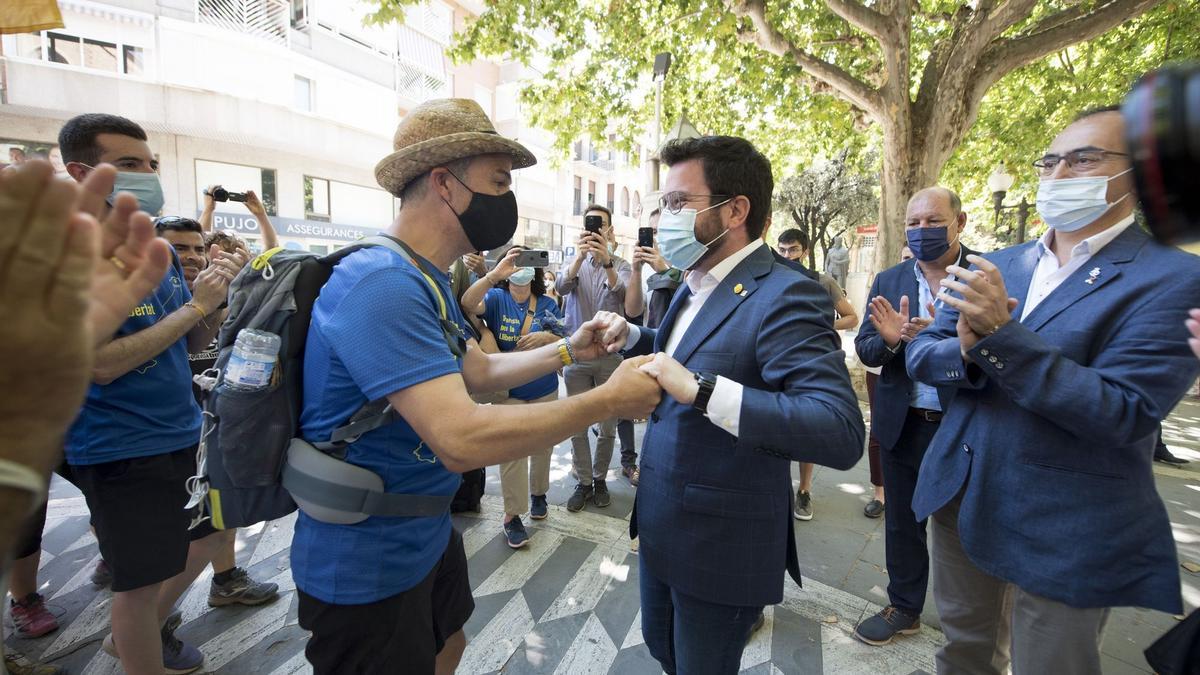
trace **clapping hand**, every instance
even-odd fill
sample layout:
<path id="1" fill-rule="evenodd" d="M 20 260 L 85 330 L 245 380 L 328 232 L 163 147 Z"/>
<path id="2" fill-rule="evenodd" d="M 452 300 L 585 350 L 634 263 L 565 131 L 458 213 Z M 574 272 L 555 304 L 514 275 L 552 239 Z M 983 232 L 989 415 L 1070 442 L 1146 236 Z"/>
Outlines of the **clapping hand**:
<path id="1" fill-rule="evenodd" d="M 910 342 L 916 337 L 919 332 L 932 325 L 933 321 L 936 316 L 936 307 L 932 302 L 925 305 L 931 317 L 927 318 L 916 316 L 911 317 L 901 326 L 900 339 L 906 343 Z"/>
<path id="2" fill-rule="evenodd" d="M 994 264 L 981 256 L 969 255 L 966 259 L 978 268 L 972 271 L 956 265 L 947 266 L 947 272 L 957 279 L 945 278 L 941 283 L 943 289 L 938 295 L 939 299 L 960 311 L 960 325 L 964 320 L 969 330 L 964 341 L 964 330 L 959 329 L 961 345 L 964 355 L 980 339 L 994 333 L 1011 320 L 1011 314 L 1020 301 L 1008 296 L 1002 275 Z M 957 293 L 962 297 L 956 297 L 948 291 Z"/>
<path id="3" fill-rule="evenodd" d="M 577 359 L 581 361 L 593 360 L 616 352 L 623 348 L 628 338 L 629 326 L 625 318 L 612 312 L 600 311 L 590 321 L 586 322 L 569 338 Z"/>
<path id="4" fill-rule="evenodd" d="M 75 204 L 78 211 L 72 218 L 86 218 L 98 223 L 99 239 L 91 277 L 91 300 L 87 314 L 95 345 L 106 343 L 128 317 L 130 311 L 154 290 L 164 277 L 171 262 L 171 250 L 166 241 L 156 237 L 154 227 L 149 215 L 140 211 L 137 199 L 129 193 L 118 193 L 110 209 L 106 201 L 112 192 L 117 172 L 111 165 L 102 164 L 89 174 L 80 187 L 67 184 L 78 190 L 77 198 L 66 202 Z"/>
<path id="5" fill-rule="evenodd" d="M 908 296 L 901 296 L 899 312 L 898 312 L 884 296 L 878 296 L 872 299 L 868 305 L 869 319 L 876 330 L 889 348 L 895 349 L 901 341 L 904 325 L 909 321 L 909 301 Z"/>

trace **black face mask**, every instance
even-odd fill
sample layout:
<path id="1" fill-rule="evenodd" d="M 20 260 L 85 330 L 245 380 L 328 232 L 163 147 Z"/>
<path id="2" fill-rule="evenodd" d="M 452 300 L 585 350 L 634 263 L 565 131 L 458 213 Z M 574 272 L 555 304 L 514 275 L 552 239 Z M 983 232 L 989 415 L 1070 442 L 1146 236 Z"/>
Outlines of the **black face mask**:
<path id="1" fill-rule="evenodd" d="M 474 250 L 478 251 L 495 249 L 510 240 L 517 229 L 518 221 L 518 209 L 515 194 L 510 190 L 502 195 L 493 195 L 476 192 L 455 175 L 451 173 L 473 196 L 466 210 L 461 213 L 456 213 L 462 228 Z M 447 204 L 453 212 L 453 207 L 444 199 Z"/>

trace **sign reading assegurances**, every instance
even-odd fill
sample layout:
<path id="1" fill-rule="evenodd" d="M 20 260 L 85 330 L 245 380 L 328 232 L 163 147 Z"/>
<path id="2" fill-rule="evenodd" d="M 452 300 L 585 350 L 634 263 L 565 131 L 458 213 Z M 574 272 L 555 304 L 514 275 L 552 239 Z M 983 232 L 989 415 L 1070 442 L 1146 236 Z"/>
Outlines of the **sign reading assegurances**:
<path id="1" fill-rule="evenodd" d="M 267 216 L 281 238 L 291 237 L 295 238 L 328 240 L 352 242 L 365 237 L 378 234 L 379 229 L 273 216 Z M 260 228 L 255 218 L 248 214 L 213 213 L 213 230 L 226 230 L 256 236 L 261 236 Z"/>

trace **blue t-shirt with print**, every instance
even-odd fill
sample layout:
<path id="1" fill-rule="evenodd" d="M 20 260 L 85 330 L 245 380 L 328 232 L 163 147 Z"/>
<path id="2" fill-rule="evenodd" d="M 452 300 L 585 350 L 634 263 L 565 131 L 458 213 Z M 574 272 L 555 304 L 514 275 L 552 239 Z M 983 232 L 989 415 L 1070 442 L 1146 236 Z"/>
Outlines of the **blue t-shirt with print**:
<path id="1" fill-rule="evenodd" d="M 549 312 L 560 320 L 564 317 L 562 311 L 553 300 L 545 296 L 535 296 L 531 294 L 530 299 L 524 303 L 518 303 L 506 289 L 492 288 L 485 297 L 485 309 L 484 318 L 489 328 L 493 333 L 502 352 L 513 351 L 516 347 L 529 306 L 534 302 L 534 316 L 531 322 L 530 333 L 544 330 L 541 321 L 545 312 Z M 535 400 L 558 390 L 558 379 L 556 373 L 550 373 L 524 385 L 511 389 L 508 394 L 512 398 L 524 401 Z"/>
<path id="2" fill-rule="evenodd" d="M 108 384 L 91 383 L 83 408 L 69 431 L 65 446 L 66 461 L 72 465 L 92 465 L 139 457 L 160 455 L 186 448 L 199 442 L 201 421 L 200 410 L 192 394 L 186 335 L 170 345 L 165 351 Z M 155 291 L 135 307 L 114 337 L 121 338 L 145 330 L 182 307 L 192 297 L 176 259 Z"/>
<path id="3" fill-rule="evenodd" d="M 441 327 L 439 306 L 432 289 L 417 267 L 387 248 L 374 247 L 351 253 L 339 262 L 314 304 L 305 352 L 301 436 L 311 442 L 328 440 L 333 430 L 343 425 L 365 403 L 442 376 L 461 372 L 461 362 L 452 355 Z M 351 526 L 319 522 L 300 512 L 290 554 L 296 587 L 322 601 L 335 604 L 361 604 L 379 601 L 408 590 L 425 578 L 444 552 L 452 530 L 449 514 L 418 518 L 372 517 Z M 389 493 L 453 496 L 462 480 L 459 474 L 447 470 L 404 419 L 365 434 L 348 448 L 347 461 L 380 474 Z M 463 329 L 467 325 L 450 291 L 449 276 L 422 260 L 447 301 L 448 317 Z"/>

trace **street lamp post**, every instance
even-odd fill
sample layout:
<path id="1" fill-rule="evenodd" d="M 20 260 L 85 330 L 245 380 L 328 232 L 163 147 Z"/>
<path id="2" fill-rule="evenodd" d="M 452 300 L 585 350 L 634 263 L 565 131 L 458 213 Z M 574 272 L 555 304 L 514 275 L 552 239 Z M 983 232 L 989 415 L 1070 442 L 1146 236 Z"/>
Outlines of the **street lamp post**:
<path id="1" fill-rule="evenodd" d="M 998 227 L 1001 211 L 1015 208 L 1018 222 L 1016 243 L 1024 243 L 1026 235 L 1026 226 L 1031 206 L 1023 195 L 1018 205 L 1004 205 L 1005 196 L 1015 182 L 1015 178 L 1006 172 L 1002 166 L 998 165 L 986 181 L 989 188 L 992 192 L 995 222 Z"/>
<path id="2" fill-rule="evenodd" d="M 665 80 L 670 68 L 672 56 L 668 51 L 656 55 L 654 63 L 653 78 L 656 85 L 656 96 L 654 142 L 654 151 L 651 159 L 652 167 L 651 185 L 652 191 L 657 192 L 660 188 L 660 165 L 659 150 L 661 146 L 661 133 L 662 95 Z"/>

